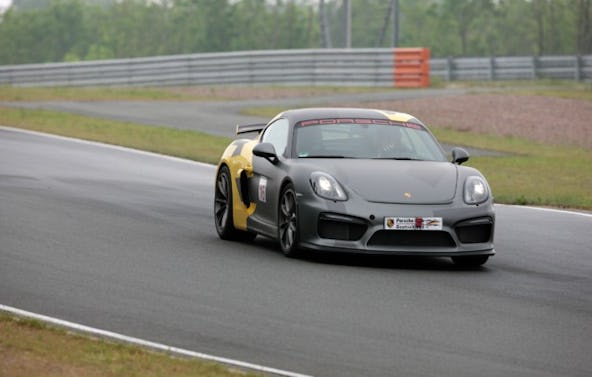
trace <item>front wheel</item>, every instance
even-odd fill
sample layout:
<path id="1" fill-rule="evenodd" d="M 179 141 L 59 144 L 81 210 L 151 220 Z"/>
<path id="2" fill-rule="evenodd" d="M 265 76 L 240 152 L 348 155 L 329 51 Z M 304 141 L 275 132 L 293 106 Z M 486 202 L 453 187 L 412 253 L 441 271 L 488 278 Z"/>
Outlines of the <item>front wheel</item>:
<path id="1" fill-rule="evenodd" d="M 479 255 L 475 256 L 459 256 L 451 258 L 453 262 L 457 265 L 462 267 L 475 268 L 483 265 L 489 260 L 489 255 Z"/>
<path id="2" fill-rule="evenodd" d="M 297 242 L 298 238 L 298 219 L 296 195 L 292 184 L 288 184 L 282 191 L 280 196 L 278 220 L 278 238 L 282 252 L 289 257 L 296 257 L 298 254 Z"/>

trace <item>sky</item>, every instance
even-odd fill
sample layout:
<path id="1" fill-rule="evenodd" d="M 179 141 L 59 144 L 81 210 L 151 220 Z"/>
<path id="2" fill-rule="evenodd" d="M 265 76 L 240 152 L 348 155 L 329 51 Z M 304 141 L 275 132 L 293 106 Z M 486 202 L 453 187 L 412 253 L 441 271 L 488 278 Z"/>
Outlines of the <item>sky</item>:
<path id="1" fill-rule="evenodd" d="M 12 0 L 0 0 L 0 9 L 5 9 L 10 5 Z"/>

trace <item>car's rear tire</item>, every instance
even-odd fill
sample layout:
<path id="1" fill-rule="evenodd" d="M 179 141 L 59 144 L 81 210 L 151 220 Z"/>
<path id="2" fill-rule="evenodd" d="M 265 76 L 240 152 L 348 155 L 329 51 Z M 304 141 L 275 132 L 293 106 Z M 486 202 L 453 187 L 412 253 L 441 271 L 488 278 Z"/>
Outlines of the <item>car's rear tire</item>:
<path id="1" fill-rule="evenodd" d="M 219 170 L 216 180 L 215 191 L 214 215 L 216 230 L 220 238 L 225 240 L 244 241 L 248 241 L 253 240 L 256 236 L 256 234 L 244 231 L 238 230 L 234 227 L 232 210 L 233 206 L 231 179 L 231 175 L 227 166 L 222 166 Z"/>
<path id="2" fill-rule="evenodd" d="M 460 256 L 451 258 L 453 262 L 457 265 L 462 267 L 475 268 L 483 265 L 489 260 L 489 255 L 479 255 L 475 256 Z"/>
<path id="3" fill-rule="evenodd" d="M 296 196 L 293 185 L 289 182 L 283 189 L 281 193 L 278 209 L 278 238 L 283 254 L 289 257 L 295 257 L 299 255 L 299 250 L 297 246 L 298 236 L 298 216 Z"/>

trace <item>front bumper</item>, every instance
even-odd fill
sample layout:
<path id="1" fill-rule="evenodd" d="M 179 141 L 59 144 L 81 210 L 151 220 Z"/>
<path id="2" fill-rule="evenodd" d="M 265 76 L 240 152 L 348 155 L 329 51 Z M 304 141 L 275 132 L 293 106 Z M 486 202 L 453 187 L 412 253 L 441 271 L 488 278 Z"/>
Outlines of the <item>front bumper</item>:
<path id="1" fill-rule="evenodd" d="M 299 198 L 298 205 L 299 231 L 299 246 L 305 249 L 333 252 L 397 255 L 448 256 L 495 255 L 493 239 L 494 235 L 495 215 L 492 202 L 487 202 L 478 206 L 455 202 L 448 204 L 429 205 L 421 204 L 389 204 L 361 201 L 333 202 L 312 196 Z M 402 217 L 442 217 L 442 230 L 385 230 L 384 217 Z"/>

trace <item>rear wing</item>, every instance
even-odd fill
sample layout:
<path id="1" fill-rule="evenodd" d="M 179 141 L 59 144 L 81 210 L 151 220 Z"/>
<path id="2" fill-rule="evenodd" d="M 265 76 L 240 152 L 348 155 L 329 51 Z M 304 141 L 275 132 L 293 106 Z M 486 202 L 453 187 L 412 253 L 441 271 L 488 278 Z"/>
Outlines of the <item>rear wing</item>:
<path id="1" fill-rule="evenodd" d="M 236 128 L 236 135 L 240 134 L 252 132 L 261 132 L 266 126 L 266 124 L 262 123 L 256 123 L 258 124 L 241 125 L 237 125 Z"/>

